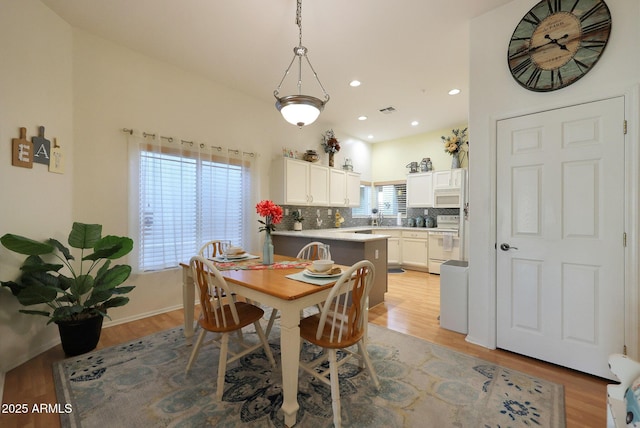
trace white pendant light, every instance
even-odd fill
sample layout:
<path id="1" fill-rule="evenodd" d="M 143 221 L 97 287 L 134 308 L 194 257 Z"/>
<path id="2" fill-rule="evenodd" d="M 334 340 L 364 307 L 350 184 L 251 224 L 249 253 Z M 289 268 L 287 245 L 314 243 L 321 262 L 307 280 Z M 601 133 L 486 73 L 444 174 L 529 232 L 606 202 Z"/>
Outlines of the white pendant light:
<path id="1" fill-rule="evenodd" d="M 294 55 L 279 84 L 274 93 L 276 100 L 275 106 L 281 113 L 284 119 L 291 124 L 301 127 L 311 124 L 318 118 L 320 113 L 330 98 L 319 79 L 308 58 L 307 54 L 308 50 L 302 44 L 301 4 L 301 0 L 297 0 L 297 4 L 296 23 L 299 28 L 299 45 L 293 49 Z M 324 95 L 324 100 L 308 95 L 302 95 L 302 59 L 305 59 L 310 68 Z M 279 96 L 280 89 L 293 64 L 296 59 L 298 60 L 298 95 Z"/>

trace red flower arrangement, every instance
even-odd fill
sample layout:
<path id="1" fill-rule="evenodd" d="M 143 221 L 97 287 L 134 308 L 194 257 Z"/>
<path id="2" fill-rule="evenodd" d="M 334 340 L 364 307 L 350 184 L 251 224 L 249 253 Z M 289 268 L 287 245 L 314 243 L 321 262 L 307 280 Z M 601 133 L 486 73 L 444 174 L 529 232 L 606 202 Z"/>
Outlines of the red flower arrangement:
<path id="1" fill-rule="evenodd" d="M 265 225 L 259 228 L 259 231 L 265 231 L 268 233 L 275 230 L 275 225 L 280 223 L 283 218 L 283 212 L 282 208 L 274 203 L 270 200 L 261 200 L 256 206 L 256 210 L 259 215 L 266 218 L 263 220 L 258 220 L 261 224 Z"/>
<path id="2" fill-rule="evenodd" d="M 323 135 L 323 139 L 322 144 L 326 153 L 337 153 L 341 148 L 339 143 L 335 135 L 333 129 L 326 131 Z"/>

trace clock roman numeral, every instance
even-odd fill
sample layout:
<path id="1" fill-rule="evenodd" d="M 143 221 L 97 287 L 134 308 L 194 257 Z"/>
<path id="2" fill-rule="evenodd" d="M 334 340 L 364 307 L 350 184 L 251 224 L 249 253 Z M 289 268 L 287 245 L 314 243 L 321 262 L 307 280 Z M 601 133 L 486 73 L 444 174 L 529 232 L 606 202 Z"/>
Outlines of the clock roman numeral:
<path id="1" fill-rule="evenodd" d="M 571 7 L 570 12 L 573 13 L 578 4 L 579 4 L 580 0 L 576 0 L 573 6 Z"/>
<path id="2" fill-rule="evenodd" d="M 529 12 L 523 19 L 523 21 L 525 21 L 535 26 L 536 26 L 542 21 L 532 12 L 534 11 L 529 11 Z"/>
<path id="3" fill-rule="evenodd" d="M 528 87 L 537 87 L 537 86 L 539 82 L 542 71 L 541 69 L 536 67 L 533 71 L 529 77 L 529 78 L 526 83 Z"/>
<path id="4" fill-rule="evenodd" d="M 607 18 L 599 22 L 594 23 L 587 25 L 582 28 L 583 35 L 587 35 L 587 34 L 607 29 L 611 26 L 611 20 Z"/>
<path id="5" fill-rule="evenodd" d="M 513 73 L 517 74 L 517 76 L 521 76 L 531 65 L 532 67 L 532 62 L 531 58 L 528 58 L 523 61 L 514 67 L 512 69 Z"/>
<path id="6" fill-rule="evenodd" d="M 602 50 L 606 45 L 608 41 L 590 40 L 583 40 L 581 44 L 581 48 L 583 48 L 598 52 Z"/>
<path id="7" fill-rule="evenodd" d="M 605 6 L 604 2 L 600 2 L 587 11 L 581 16 L 580 17 L 580 21 L 584 22 L 584 21 L 590 17 L 600 9 Z"/>
<path id="8" fill-rule="evenodd" d="M 562 0 L 547 0 L 548 10 L 549 8 L 549 14 L 553 14 L 562 10 Z"/>
<path id="9" fill-rule="evenodd" d="M 580 61 L 575 58 L 573 58 L 573 60 L 576 65 L 580 70 L 583 74 L 587 72 L 589 70 L 590 66 L 591 65 L 584 64 L 586 63 Z"/>

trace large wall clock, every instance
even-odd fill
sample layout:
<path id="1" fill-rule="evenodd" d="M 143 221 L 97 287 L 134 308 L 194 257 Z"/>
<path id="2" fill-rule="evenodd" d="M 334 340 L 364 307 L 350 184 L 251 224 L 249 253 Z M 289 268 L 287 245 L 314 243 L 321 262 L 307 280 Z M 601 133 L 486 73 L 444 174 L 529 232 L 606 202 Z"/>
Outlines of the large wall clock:
<path id="1" fill-rule="evenodd" d="M 539 92 L 553 91 L 567 86 L 575 82 L 590 71 L 601 56 L 609 39 L 611 27 L 611 15 L 608 7 L 603 0 L 543 0 L 534 6 L 522 19 L 516 27 L 510 40 L 508 52 L 508 65 L 512 75 L 517 82 L 526 89 Z"/>

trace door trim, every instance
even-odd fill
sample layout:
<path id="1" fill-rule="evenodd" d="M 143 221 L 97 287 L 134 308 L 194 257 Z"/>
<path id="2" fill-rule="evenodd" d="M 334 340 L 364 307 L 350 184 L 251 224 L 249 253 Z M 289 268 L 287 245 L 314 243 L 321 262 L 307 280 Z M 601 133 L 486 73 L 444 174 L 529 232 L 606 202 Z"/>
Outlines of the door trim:
<path id="1" fill-rule="evenodd" d="M 624 139 L 625 153 L 625 194 L 624 219 L 627 238 L 627 244 L 624 251 L 625 255 L 625 299 L 624 336 L 627 353 L 631 358 L 640 359 L 639 347 L 640 295 L 639 273 L 640 257 L 640 198 L 638 194 L 640 190 L 640 129 L 640 85 L 634 85 L 622 93 L 618 93 L 593 99 L 584 99 L 571 104 L 551 106 L 543 109 L 520 111 L 515 114 L 507 114 L 491 117 L 490 138 L 490 158 L 492 163 L 489 167 L 491 178 L 490 201 L 491 217 L 490 234 L 497 246 L 497 127 L 499 121 L 556 109 L 620 97 L 624 97 L 625 117 L 627 124 L 627 133 Z M 491 336 L 487 338 L 489 347 L 495 349 L 497 345 L 497 250 L 494 245 L 494 251 L 491 255 L 491 263 L 489 267 L 490 284 L 489 297 L 490 307 L 486 309 L 490 317 L 489 323 L 492 323 Z"/>

